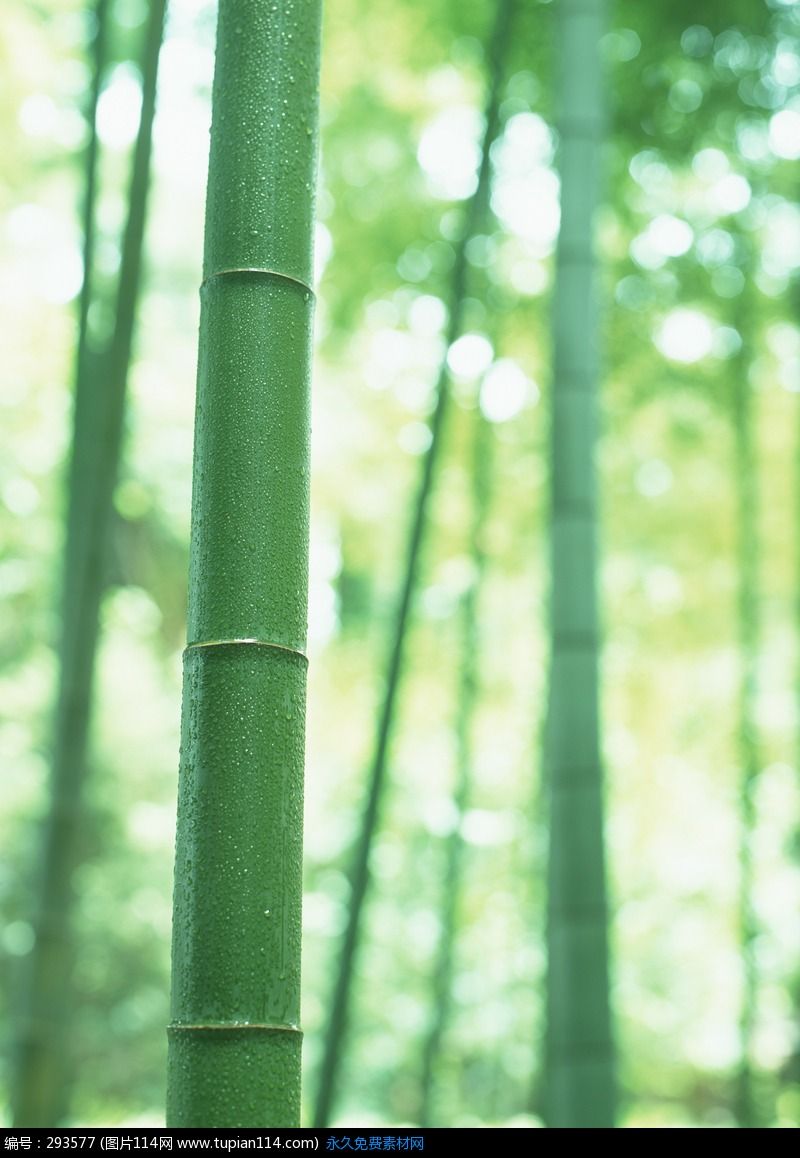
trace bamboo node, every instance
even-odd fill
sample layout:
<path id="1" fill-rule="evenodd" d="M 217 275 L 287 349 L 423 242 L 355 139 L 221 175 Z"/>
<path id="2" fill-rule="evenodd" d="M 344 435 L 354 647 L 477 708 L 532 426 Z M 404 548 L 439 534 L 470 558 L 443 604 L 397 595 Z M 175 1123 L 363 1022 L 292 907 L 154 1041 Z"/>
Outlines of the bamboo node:
<path id="1" fill-rule="evenodd" d="M 227 1032 L 236 1031 L 303 1034 L 299 1026 L 287 1023 L 263 1023 L 240 1021 L 232 1021 L 230 1022 L 198 1023 L 187 1024 L 183 1023 L 172 1023 L 167 1026 L 167 1034 L 222 1031 Z"/>
<path id="2" fill-rule="evenodd" d="M 271 649 L 296 657 L 308 664 L 308 656 L 301 650 L 271 641 L 247 637 L 245 638 L 233 638 L 214 640 L 197 641 L 188 643 L 184 651 L 184 655 L 193 650 L 216 648 L 220 647 L 243 646 Z"/>
<path id="3" fill-rule="evenodd" d="M 259 275 L 263 277 L 287 282 L 303 290 L 310 298 L 315 300 L 316 296 L 314 291 L 308 284 L 292 275 L 273 269 L 262 267 L 223 268 L 208 274 L 201 283 L 201 290 L 212 281 L 230 276 L 251 275 Z"/>

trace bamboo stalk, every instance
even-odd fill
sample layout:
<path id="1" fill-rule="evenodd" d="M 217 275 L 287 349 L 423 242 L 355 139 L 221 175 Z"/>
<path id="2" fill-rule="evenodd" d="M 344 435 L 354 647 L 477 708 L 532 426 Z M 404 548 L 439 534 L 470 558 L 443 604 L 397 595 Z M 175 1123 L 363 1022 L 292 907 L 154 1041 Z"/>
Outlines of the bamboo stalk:
<path id="1" fill-rule="evenodd" d="M 490 83 L 486 107 L 480 166 L 475 191 L 468 203 L 455 253 L 449 297 L 449 318 L 445 348 L 434 392 L 434 406 L 429 424 L 430 442 L 421 464 L 419 484 L 406 550 L 405 563 L 386 667 L 385 687 L 367 783 L 367 795 L 350 874 L 350 898 L 347 923 L 340 951 L 319 1073 L 314 1125 L 323 1128 L 328 1122 L 334 1105 L 341 1064 L 345 1053 L 353 977 L 361 938 L 361 916 L 370 881 L 369 859 L 375 834 L 378 828 L 396 701 L 401 678 L 410 611 L 418 577 L 419 561 L 449 398 L 449 376 L 446 352 L 462 332 L 467 271 L 466 247 L 470 238 L 478 233 L 486 211 L 490 182 L 490 148 L 499 131 L 500 88 L 510 35 L 513 0 L 500 0 L 489 52 Z"/>
<path id="2" fill-rule="evenodd" d="M 320 1 L 220 0 L 201 306 L 193 502 L 174 903 L 172 1005 L 166 1118 L 171 1126 L 296 1127 L 300 1113 L 300 954 L 308 558 L 312 239 L 317 143 Z"/>
<path id="3" fill-rule="evenodd" d="M 472 785 L 474 757 L 472 731 L 480 687 L 481 643 L 479 603 L 487 562 L 484 546 L 485 528 L 490 500 L 492 445 L 491 428 L 478 407 L 475 415 L 471 474 L 472 478 L 472 521 L 470 531 L 470 544 L 473 572 L 462 599 L 461 612 L 461 656 L 456 727 L 456 765 L 457 777 L 454 798 L 457 821 L 447 841 L 442 907 L 442 925 L 433 976 L 432 995 L 432 1014 L 422 1053 L 419 1123 L 422 1127 L 434 1125 L 435 1081 L 443 1043 L 450 1019 L 452 982 L 459 908 L 462 887 L 464 848 L 461 826 L 468 804 Z"/>
<path id="4" fill-rule="evenodd" d="M 86 155 L 86 185 L 82 213 L 83 253 L 83 278 L 78 303 L 78 337 L 75 361 L 73 435 L 67 494 L 75 497 L 68 504 L 66 550 L 73 554 L 65 560 L 62 621 L 66 632 L 71 621 L 71 613 L 84 581 L 83 568 L 85 559 L 84 538 L 86 523 L 83 514 L 88 499 L 82 492 L 84 487 L 91 487 L 91 472 L 87 469 L 92 456 L 92 446 L 95 440 L 93 395 L 96 390 L 99 352 L 91 340 L 89 329 L 89 311 L 94 296 L 95 208 L 97 193 L 99 142 L 96 120 L 102 81 L 106 66 L 108 26 L 108 0 L 97 0 L 94 11 L 93 72 L 86 115 L 89 132 Z"/>
<path id="5" fill-rule="evenodd" d="M 557 249 L 554 306 L 554 362 L 551 446 L 552 459 L 551 592 L 550 610 L 551 664 L 545 764 L 549 793 L 548 921 L 546 1123 L 555 1128 L 606 1128 L 614 1125 L 614 1059 L 609 1002 L 607 911 L 604 861 L 602 773 L 598 697 L 599 637 L 596 588 L 597 568 L 595 454 L 598 380 L 596 299 L 594 285 L 593 217 L 599 201 L 603 92 L 598 45 L 604 29 L 602 0 L 560 0 L 560 129 L 561 227 Z"/>
<path id="6" fill-rule="evenodd" d="M 109 525 L 121 443 L 125 395 L 139 289 L 159 51 L 161 43 L 165 0 L 152 0 L 145 35 L 142 60 L 142 110 L 131 170 L 129 212 L 124 233 L 113 334 L 108 351 L 95 358 L 87 331 L 94 229 L 92 224 L 85 235 L 85 280 L 80 302 L 75 415 L 64 571 L 64 614 L 51 783 L 51 803 L 44 833 L 35 944 L 32 953 L 20 1038 L 16 1082 L 15 1123 L 26 1126 L 53 1126 L 62 1118 L 66 1105 L 65 1079 L 70 963 L 69 941 L 72 900 L 71 878 L 79 858 L 88 734 Z M 92 83 L 90 115 L 92 126 L 87 157 L 86 221 L 93 220 L 97 147 L 94 124 L 101 76 L 97 74 Z M 95 52 L 95 73 L 102 74 L 106 39 L 106 7 L 99 8 Z"/>
<path id="7" fill-rule="evenodd" d="M 757 1128 L 760 1124 L 754 1086 L 753 1047 L 757 1020 L 758 972 L 755 948 L 758 926 L 753 897 L 755 880 L 753 850 L 757 818 L 755 795 L 761 764 L 757 717 L 758 673 L 761 629 L 759 555 L 759 496 L 753 391 L 749 379 L 750 365 L 745 342 L 737 358 L 734 373 L 733 422 L 738 533 L 737 566 L 739 579 L 737 621 L 740 662 L 740 676 L 737 738 L 741 770 L 740 788 L 739 851 L 740 858 L 739 909 L 742 973 L 742 998 L 740 1014 L 740 1062 L 736 1078 L 735 1100 L 738 1123 L 741 1128 Z M 751 324 L 752 302 L 741 301 L 737 323 L 741 333 Z"/>

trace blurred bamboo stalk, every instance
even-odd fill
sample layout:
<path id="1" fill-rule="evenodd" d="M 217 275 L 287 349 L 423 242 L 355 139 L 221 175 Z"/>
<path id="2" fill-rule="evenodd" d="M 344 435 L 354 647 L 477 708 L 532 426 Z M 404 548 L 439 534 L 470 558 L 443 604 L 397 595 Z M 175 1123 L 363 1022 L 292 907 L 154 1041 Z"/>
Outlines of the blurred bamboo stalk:
<path id="1" fill-rule="evenodd" d="M 86 119 L 89 132 L 85 163 L 86 183 L 83 206 L 83 278 L 78 303 L 78 339 L 75 359 L 73 433 L 68 483 L 68 503 L 62 622 L 65 637 L 62 643 L 62 653 L 73 650 L 74 642 L 67 646 L 66 635 L 71 625 L 71 615 L 84 580 L 86 522 L 84 515 L 87 499 L 83 489 L 91 482 L 89 466 L 96 434 L 93 396 L 96 389 L 98 349 L 92 342 L 89 329 L 89 312 L 95 294 L 93 273 L 96 235 L 95 210 L 97 198 L 99 143 L 96 120 L 103 75 L 106 68 L 109 0 L 97 0 L 94 12 L 93 69 Z"/>
<path id="2" fill-rule="evenodd" d="M 366 800 L 350 873 L 350 897 L 347 922 L 340 950 L 320 1066 L 314 1122 L 319 1129 L 327 1125 L 334 1106 L 341 1067 L 345 1055 L 352 985 L 361 938 L 362 912 L 370 880 L 369 856 L 378 826 L 398 690 L 400 683 L 411 605 L 417 584 L 420 557 L 449 396 L 448 349 L 462 333 L 467 283 L 467 242 L 479 232 L 487 210 L 491 174 L 490 149 L 500 129 L 499 104 L 515 0 L 499 0 L 495 25 L 488 52 L 489 89 L 484 117 L 484 131 L 476 189 L 467 205 L 460 235 L 456 244 L 449 298 L 449 317 L 445 348 L 434 392 L 434 406 L 429 425 L 430 443 L 421 463 L 419 485 L 407 543 L 402 583 L 400 588 L 387 661 L 384 691 L 368 778 Z"/>
<path id="3" fill-rule="evenodd" d="M 492 431 L 478 403 L 474 417 L 473 448 L 471 469 L 472 491 L 472 520 L 469 535 L 472 572 L 461 602 L 461 655 L 456 726 L 456 773 L 454 826 L 447 840 L 446 859 L 443 883 L 441 929 L 433 977 L 431 1005 L 432 1014 L 422 1053 L 419 1123 L 423 1127 L 434 1126 L 435 1084 L 442 1046 L 450 1018 L 455 949 L 463 873 L 464 845 L 461 828 L 468 805 L 473 777 L 474 752 L 472 735 L 480 688 L 481 650 L 479 603 L 487 565 L 484 543 L 486 524 L 491 495 L 492 451 Z"/>
<path id="4" fill-rule="evenodd" d="M 71 966 L 70 931 L 73 898 L 71 880 L 80 858 L 89 725 L 101 602 L 105 585 L 107 540 L 122 437 L 124 405 L 140 282 L 159 53 L 162 39 L 165 0 L 151 0 L 142 51 L 142 109 L 131 169 L 128 215 L 123 238 L 113 333 L 108 349 L 95 354 L 88 332 L 94 240 L 97 158 L 96 112 L 105 60 L 108 20 L 106 0 L 97 5 L 92 84 L 88 113 L 90 128 L 84 218 L 84 284 L 80 299 L 73 436 L 63 582 L 64 599 L 58 699 L 56 714 L 49 809 L 43 836 L 35 943 L 30 959 L 28 986 L 22 1011 L 15 1079 L 14 1122 L 25 1127 L 52 1127 L 62 1121 L 67 1105 L 69 987 Z"/>
<path id="5" fill-rule="evenodd" d="M 550 617 L 551 663 L 544 769 L 549 795 L 548 913 L 547 944 L 546 1125 L 556 1128 L 611 1128 L 615 1117 L 614 1053 L 609 1003 L 608 922 L 604 859 L 603 784 L 599 714 L 599 636 L 596 583 L 597 565 L 595 455 L 599 381 L 597 304 L 595 287 L 594 218 L 600 198 L 604 95 L 599 45 L 604 29 L 603 0 L 558 0 L 561 42 L 559 75 L 561 210 L 553 310 L 553 390 L 551 443 L 552 496 Z"/>
<path id="6" fill-rule="evenodd" d="M 753 1050 L 758 1010 L 758 970 L 756 954 L 758 923 L 754 902 L 755 873 L 753 859 L 757 820 L 756 792 L 761 763 L 757 716 L 758 677 L 761 631 L 760 582 L 759 493 L 755 401 L 750 379 L 752 344 L 744 339 L 753 326 L 753 300 L 746 292 L 740 298 L 736 324 L 743 341 L 733 367 L 734 384 L 733 395 L 734 466 L 738 531 L 737 556 L 738 592 L 737 625 L 740 666 L 738 718 L 738 744 L 741 773 L 739 794 L 740 810 L 739 854 L 740 858 L 739 902 L 742 974 L 742 998 L 740 1014 L 740 1063 L 736 1077 L 735 1112 L 740 1128 L 756 1128 L 761 1125 L 754 1085 Z"/>
<path id="7" fill-rule="evenodd" d="M 316 183 L 321 0 L 219 0 L 199 343 L 187 646 L 185 653 L 181 760 L 175 869 L 172 990 L 166 1121 L 176 1127 L 295 1127 L 299 1125 L 301 1084 L 300 975 L 309 509 L 310 378 L 312 352 L 314 193 Z"/>

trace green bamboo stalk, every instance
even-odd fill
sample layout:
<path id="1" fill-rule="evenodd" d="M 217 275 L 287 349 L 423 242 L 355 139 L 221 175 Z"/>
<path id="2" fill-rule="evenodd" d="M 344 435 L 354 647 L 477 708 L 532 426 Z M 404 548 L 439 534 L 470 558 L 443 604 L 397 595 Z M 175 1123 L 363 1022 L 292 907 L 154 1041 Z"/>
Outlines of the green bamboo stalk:
<path id="1" fill-rule="evenodd" d="M 64 565 L 63 620 L 66 630 L 71 618 L 70 610 L 79 596 L 83 579 L 86 521 L 83 517 L 85 506 L 84 487 L 91 486 L 89 465 L 95 434 L 93 427 L 93 393 L 96 388 L 98 350 L 92 342 L 89 330 L 89 311 L 94 295 L 93 272 L 96 234 L 95 221 L 99 150 L 99 140 L 96 122 L 97 110 L 107 56 L 108 0 L 97 0 L 94 11 L 93 72 L 86 115 L 89 132 L 85 161 L 86 183 L 82 213 L 83 251 L 83 277 L 78 304 L 78 339 L 75 359 L 73 437 L 67 493 L 75 498 L 68 504 L 66 549 L 73 553 Z"/>
<path id="2" fill-rule="evenodd" d="M 736 1078 L 735 1101 L 737 1120 L 741 1128 L 755 1128 L 760 1125 L 755 1091 L 752 1058 L 757 1017 L 758 975 L 755 947 L 758 925 L 753 899 L 754 881 L 753 848 L 757 818 L 755 795 L 761 762 L 757 718 L 758 672 L 761 629 L 759 559 L 759 513 L 758 463 L 755 442 L 756 419 L 753 393 L 749 378 L 750 366 L 747 342 L 743 344 L 734 366 L 733 423 L 738 534 L 737 565 L 739 578 L 737 620 L 740 663 L 740 674 L 737 739 L 740 759 L 739 905 L 742 975 L 742 998 L 740 1014 L 740 1062 Z M 742 301 L 737 322 L 741 334 L 749 325 L 752 303 Z"/>
<path id="3" fill-rule="evenodd" d="M 800 722 L 800 533 L 800 444 L 800 398 L 795 394 L 794 401 L 796 409 L 795 419 L 796 463 L 792 481 L 794 490 L 793 501 L 793 551 L 795 586 L 789 614 L 793 618 L 795 647 L 795 719 Z M 800 975 L 795 971 L 791 983 L 790 996 L 794 1013 L 794 1033 L 791 1053 L 782 1071 L 781 1094 L 784 1089 L 800 1082 Z M 795 816 L 793 836 L 789 845 L 795 866 L 800 860 L 800 827 Z M 800 316 L 800 278 L 795 277 L 790 294 L 790 301 L 795 317 Z M 795 748 L 795 767 L 800 768 L 800 731 L 796 723 L 794 740 Z"/>
<path id="4" fill-rule="evenodd" d="M 550 608 L 551 660 L 545 767 L 549 791 L 550 835 L 548 873 L 546 1122 L 554 1128 L 608 1128 L 614 1125 L 615 1079 L 609 996 L 607 916 L 603 831 L 603 794 L 598 699 L 599 637 L 596 590 L 597 569 L 595 455 L 598 378 L 596 297 L 594 283 L 593 218 L 600 198 L 600 155 L 603 131 L 601 66 L 598 47 L 604 28 L 602 0 L 560 0 L 560 131 L 561 227 L 557 251 L 554 305 L 554 367 L 551 445 L 552 461 L 551 591 Z"/>
<path id="5" fill-rule="evenodd" d="M 193 504 L 174 900 L 172 1008 L 169 1042 L 167 1121 L 177 1127 L 291 1127 L 300 1124 L 300 959 L 308 557 L 312 238 L 317 144 L 320 0 L 220 0 L 201 304 Z"/>
<path id="6" fill-rule="evenodd" d="M 153 0 L 145 35 L 142 63 L 143 104 L 132 164 L 128 216 L 124 234 L 113 333 L 108 350 L 96 357 L 88 333 L 94 225 L 85 233 L 85 282 L 79 305 L 76 399 L 64 570 L 64 613 L 52 770 L 50 809 L 44 832 L 35 943 L 30 960 L 28 986 L 19 1037 L 14 1114 L 16 1123 L 27 1127 L 56 1125 L 66 1110 L 66 1053 L 70 960 L 71 878 L 79 858 L 78 846 L 82 829 L 87 747 L 100 608 L 105 582 L 105 554 L 121 442 L 125 395 L 139 288 L 158 62 L 165 0 Z M 85 221 L 93 220 L 97 151 L 94 124 L 101 77 L 97 74 L 92 82 Z M 106 5 L 97 10 L 95 73 L 102 74 L 106 36 Z"/>
<path id="7" fill-rule="evenodd" d="M 327 1125 L 332 1111 L 346 1045 L 352 984 L 361 938 L 361 917 L 370 879 L 369 860 L 374 837 L 377 831 L 396 702 L 401 677 L 409 615 L 417 581 L 419 562 L 436 464 L 438 460 L 449 396 L 449 376 L 446 354 L 450 346 L 462 334 L 467 273 L 467 241 L 478 232 L 486 211 L 490 182 L 490 148 L 499 131 L 500 91 L 510 32 L 514 0 L 499 0 L 489 55 L 489 90 L 485 113 L 483 144 L 476 188 L 467 205 L 459 239 L 456 244 L 449 296 L 449 317 L 445 348 L 434 392 L 434 406 L 429 424 L 430 442 L 422 461 L 417 496 L 407 545 L 403 578 L 397 605 L 387 663 L 383 698 L 368 779 L 367 795 L 350 875 L 350 898 L 347 923 L 340 951 L 318 1082 L 314 1123 L 319 1129 Z"/>
<path id="8" fill-rule="evenodd" d="M 422 1052 L 420 1107 L 418 1117 L 421 1127 L 433 1125 L 436 1073 L 451 1013 L 451 993 L 459 908 L 462 884 L 464 849 L 461 827 L 470 796 L 474 763 L 472 730 L 479 693 L 480 654 L 479 599 L 485 576 L 487 560 L 484 547 L 485 527 L 489 507 L 492 447 L 491 429 L 478 407 L 475 416 L 472 463 L 472 522 L 470 530 L 470 544 L 473 570 L 461 604 L 461 656 L 456 729 L 456 785 L 454 797 L 457 822 L 448 838 L 443 885 L 442 925 L 433 975 L 432 996 L 432 1015 Z"/>
<path id="9" fill-rule="evenodd" d="M 796 410 L 795 417 L 795 469 L 793 473 L 793 553 L 795 588 L 792 594 L 789 615 L 793 621 L 795 654 L 795 720 L 800 722 L 800 533 L 800 441 L 800 398 L 796 394 L 793 399 Z M 794 1014 L 794 1028 L 791 1052 L 781 1072 L 780 1093 L 800 1082 L 800 975 L 795 968 L 790 985 L 790 998 Z M 795 865 L 800 861 L 800 827 L 795 816 L 792 837 L 789 844 L 790 854 Z M 795 278 L 791 289 L 790 300 L 796 316 L 800 315 L 800 279 Z M 796 722 L 794 739 L 795 753 L 795 768 L 800 768 L 800 731 Z"/>
<path id="10" fill-rule="evenodd" d="M 84 164 L 85 178 L 82 213 L 83 253 L 83 278 L 78 302 L 77 339 L 74 368 L 73 440 L 69 470 L 67 525 L 62 600 L 63 637 L 61 643 L 62 672 L 66 670 L 68 623 L 81 570 L 79 545 L 83 530 L 81 518 L 92 380 L 89 372 L 90 352 L 88 317 L 92 294 L 92 279 L 95 245 L 95 213 L 99 144 L 96 121 L 98 102 L 106 66 L 108 0 L 98 0 L 92 15 L 94 26 L 91 44 L 92 76 L 85 113 L 88 135 Z M 69 968 L 66 947 L 53 939 L 48 947 L 43 921 L 47 908 L 52 908 L 45 895 L 39 897 L 40 915 L 36 925 L 37 939 L 31 957 L 31 971 L 23 1018 L 19 1027 L 14 1079 L 14 1119 L 17 1124 L 54 1124 L 61 1120 L 66 1106 L 65 1069 L 48 1042 L 67 1014 L 62 985 L 51 985 L 47 958 L 53 955 L 56 967 Z M 48 831 L 44 853 L 60 859 Z M 53 1031 L 37 1033 L 37 1025 L 52 1025 Z M 49 892 L 47 874 L 39 884 L 45 893 Z"/>

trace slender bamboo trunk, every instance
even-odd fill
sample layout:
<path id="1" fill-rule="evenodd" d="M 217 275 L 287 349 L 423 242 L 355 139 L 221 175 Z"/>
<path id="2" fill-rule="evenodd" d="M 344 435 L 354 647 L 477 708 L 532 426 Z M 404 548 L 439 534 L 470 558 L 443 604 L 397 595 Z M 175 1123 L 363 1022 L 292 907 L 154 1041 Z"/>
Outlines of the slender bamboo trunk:
<path id="1" fill-rule="evenodd" d="M 159 50 L 161 42 L 165 0 L 152 0 L 142 59 L 143 104 L 131 171 L 129 210 L 123 242 L 113 335 L 107 352 L 95 358 L 88 336 L 87 321 L 91 287 L 85 285 L 80 299 L 75 419 L 64 574 L 64 609 L 60 680 L 55 728 L 50 810 L 44 834 L 35 945 L 31 956 L 28 990 L 21 1029 L 16 1079 L 15 1122 L 25 1126 L 54 1126 L 66 1109 L 66 1053 L 70 959 L 69 944 L 72 901 L 71 877 L 79 858 L 88 734 L 101 599 L 104 587 L 106 545 L 121 442 L 125 394 L 139 288 Z M 86 219 L 90 221 L 95 193 L 97 143 L 95 138 L 89 144 Z M 107 10 L 98 8 L 95 70 L 102 73 Z M 91 224 L 85 238 L 85 281 L 90 282 L 94 230 Z M 90 116 L 94 124 L 100 77 L 93 80 Z"/>
<path id="2" fill-rule="evenodd" d="M 314 1122 L 318 1128 L 327 1125 L 333 1109 L 341 1064 L 345 1053 L 352 983 L 361 937 L 361 916 L 370 879 L 369 858 L 378 823 L 397 694 L 400 682 L 411 602 L 416 588 L 422 542 L 449 397 L 449 376 L 445 351 L 434 390 L 434 406 L 429 425 L 430 443 L 422 461 L 419 487 L 406 550 L 406 558 L 387 662 L 384 696 L 378 722 L 364 810 L 350 874 L 350 898 L 348 918 L 339 956 L 319 1075 Z M 514 0 L 500 0 L 489 55 L 490 89 L 487 101 L 481 159 L 476 188 L 466 208 L 461 234 L 457 243 L 449 295 L 449 319 L 446 337 L 446 351 L 462 333 L 467 274 L 466 243 L 478 232 L 486 210 L 490 181 L 490 148 L 498 133 L 500 92 Z"/>
<path id="3" fill-rule="evenodd" d="M 108 18 L 108 0 L 97 0 L 93 15 L 95 24 L 93 47 L 93 73 L 86 116 L 89 133 L 86 155 L 86 185 L 83 207 L 83 278 L 78 304 L 78 337 L 75 361 L 73 434 L 68 486 L 69 502 L 67 516 L 66 552 L 71 552 L 64 563 L 63 622 L 66 633 L 83 580 L 87 524 L 83 514 L 88 497 L 84 493 L 85 486 L 91 488 L 91 472 L 88 468 L 92 455 L 91 448 L 95 440 L 93 394 L 97 390 L 98 351 L 91 341 L 88 324 L 90 307 L 94 296 L 95 208 L 97 189 L 99 146 L 96 117 L 103 76 L 106 66 Z"/>
<path id="4" fill-rule="evenodd" d="M 312 237 L 317 144 L 320 0 L 219 0 L 200 332 L 189 599 L 175 877 L 172 1002 L 166 1119 L 173 1126 L 297 1127 L 300 1114 L 300 958 L 308 556 Z"/>
<path id="5" fill-rule="evenodd" d="M 794 624 L 796 697 L 795 702 L 795 769 L 800 769 L 800 672 L 800 532 L 800 457 L 800 396 L 794 395 L 794 403 L 796 408 L 795 419 L 796 465 L 792 482 L 794 488 L 792 513 L 794 517 L 793 538 L 794 578 L 796 586 L 790 604 L 789 615 Z M 800 973 L 795 962 L 795 970 L 791 982 L 790 995 L 793 1011 L 793 1036 L 792 1049 L 781 1073 L 781 1093 L 787 1088 L 800 1084 Z M 790 846 L 795 866 L 800 862 L 800 827 L 795 816 L 793 837 Z M 800 315 L 800 278 L 795 278 L 790 298 L 796 317 Z"/>
<path id="6" fill-rule="evenodd" d="M 758 973 L 755 952 L 757 921 L 753 899 L 754 882 L 753 845 L 757 820 L 755 794 L 760 768 L 760 756 L 757 719 L 758 670 L 760 637 L 758 497 L 758 468 L 755 441 L 754 399 L 749 379 L 750 364 L 746 344 L 736 359 L 733 406 L 736 493 L 738 528 L 737 564 L 739 581 L 737 618 L 741 667 L 738 718 L 738 744 L 741 773 L 740 788 L 740 867 L 739 895 L 742 974 L 742 998 L 740 1018 L 740 1061 L 735 1090 L 736 1114 L 740 1128 L 753 1128 L 759 1125 L 753 1082 L 752 1055 L 757 1016 Z M 740 331 L 748 326 L 749 308 L 744 302 L 738 320 Z"/>
<path id="7" fill-rule="evenodd" d="M 561 50 L 560 117 L 561 227 L 558 245 L 554 307 L 554 368 L 552 430 L 552 583 L 550 613 L 551 661 L 546 757 L 550 810 L 548 922 L 546 1121 L 554 1128 L 608 1128 L 614 1125 L 614 1061 L 609 1004 L 607 915 L 603 830 L 603 796 L 598 697 L 599 637 L 596 598 L 596 516 L 595 451 L 598 378 L 597 313 L 594 280 L 593 221 L 600 194 L 602 80 L 598 46 L 604 26 L 601 0 L 560 0 Z"/>
<path id="8" fill-rule="evenodd" d="M 800 448 L 800 399 L 796 394 L 794 400 L 797 409 L 795 417 L 796 465 L 793 480 L 794 494 L 793 499 L 794 575 L 796 586 L 791 602 L 789 614 L 794 620 L 796 697 L 795 704 L 795 768 L 800 770 L 800 729 L 797 724 L 800 720 L 800 532 Z M 791 985 L 791 995 L 794 1028 L 792 1050 L 782 1072 L 781 1090 L 800 1083 L 800 974 L 796 968 Z M 790 301 L 796 317 L 800 316 L 800 278 L 795 277 L 791 290 Z M 791 847 L 795 865 L 800 861 L 800 827 L 795 816 L 794 832 Z"/>
<path id="9" fill-rule="evenodd" d="M 484 548 L 485 525 L 489 506 L 492 444 L 490 427 L 478 408 L 475 415 L 472 469 L 472 496 L 473 512 L 470 539 L 473 573 L 463 597 L 461 611 L 461 661 L 456 728 L 456 752 L 457 779 L 454 799 L 458 821 L 448 838 L 443 886 L 442 925 L 432 984 L 432 1015 L 427 1035 L 423 1044 L 419 1122 L 424 1128 L 434 1125 L 435 1081 L 443 1041 L 450 1017 L 453 968 L 463 870 L 464 844 L 461 832 L 461 822 L 468 806 L 473 772 L 472 730 L 479 691 L 480 655 L 479 600 L 486 569 L 486 556 Z"/>

